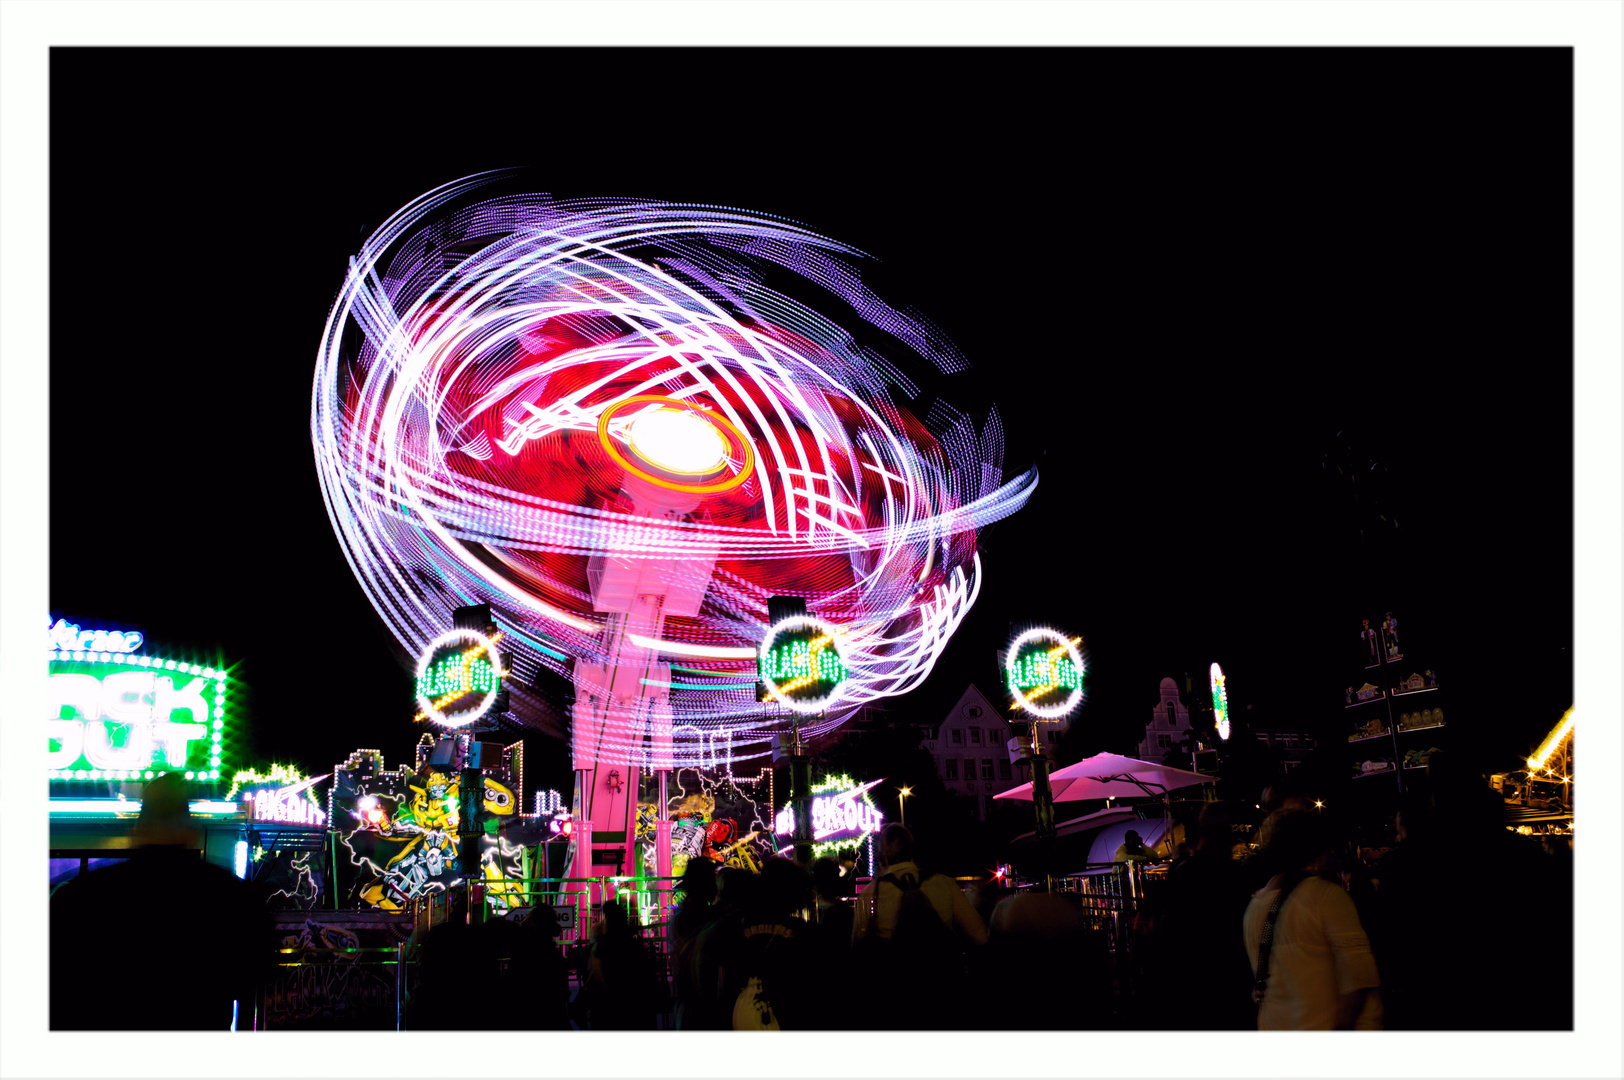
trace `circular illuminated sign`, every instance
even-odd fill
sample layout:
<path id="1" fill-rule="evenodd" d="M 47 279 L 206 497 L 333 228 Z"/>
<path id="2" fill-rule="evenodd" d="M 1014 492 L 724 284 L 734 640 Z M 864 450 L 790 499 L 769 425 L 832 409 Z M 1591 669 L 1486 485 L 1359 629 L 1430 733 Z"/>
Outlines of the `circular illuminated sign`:
<path id="1" fill-rule="evenodd" d="M 782 620 L 769 629 L 760 647 L 758 657 L 758 676 L 771 697 L 792 710 L 804 713 L 816 713 L 828 707 L 836 699 L 847 676 L 846 651 L 835 626 L 813 616 L 795 615 Z"/>
<path id="2" fill-rule="evenodd" d="M 1230 732 L 1230 725 L 1227 708 L 1227 695 L 1225 687 L 1225 677 L 1218 662 L 1212 662 L 1210 669 L 1210 680 L 1216 728 L 1220 739 L 1227 740 Z"/>
<path id="3" fill-rule="evenodd" d="M 633 395 L 604 409 L 598 419 L 598 440 L 613 460 L 628 472 L 660 487 L 692 494 L 713 494 L 742 486 L 754 469 L 754 452 L 750 442 L 737 427 L 719 413 L 700 409 L 691 403 L 660 395 Z M 661 407 L 640 412 L 631 422 L 628 429 L 630 456 L 624 453 L 609 429 L 615 416 L 628 407 L 653 404 Z M 742 462 L 737 472 L 710 480 L 703 479 L 725 468 L 731 450 Z"/>
<path id="4" fill-rule="evenodd" d="M 1034 628 L 1018 636 L 1007 651 L 1005 675 L 1018 706 L 1033 716 L 1042 719 L 1058 719 L 1071 711 L 1081 699 L 1084 664 L 1075 641 L 1054 629 Z"/>
<path id="5" fill-rule="evenodd" d="M 494 640 L 477 631 L 458 628 L 444 632 L 429 643 L 419 660 L 416 682 L 416 696 L 420 715 L 444 727 L 462 727 L 484 716 L 494 704 L 504 673 L 499 670 Z"/>

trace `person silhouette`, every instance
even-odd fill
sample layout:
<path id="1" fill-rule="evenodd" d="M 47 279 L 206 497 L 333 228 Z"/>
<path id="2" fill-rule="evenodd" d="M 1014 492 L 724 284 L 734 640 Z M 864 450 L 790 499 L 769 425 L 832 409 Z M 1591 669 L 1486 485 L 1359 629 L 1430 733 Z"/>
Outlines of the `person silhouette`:
<path id="1" fill-rule="evenodd" d="M 50 1021 L 52 1030 L 225 1030 L 246 1025 L 243 1012 L 251 1010 L 257 983 L 269 970 L 274 955 L 270 914 L 244 881 L 201 858 L 203 830 L 190 818 L 186 780 L 171 771 L 145 785 L 130 859 L 74 878 L 53 893 L 50 903 Z M 94 992 L 86 994 L 87 974 L 99 971 L 139 971 L 139 991 L 120 996 L 114 1006 Z"/>

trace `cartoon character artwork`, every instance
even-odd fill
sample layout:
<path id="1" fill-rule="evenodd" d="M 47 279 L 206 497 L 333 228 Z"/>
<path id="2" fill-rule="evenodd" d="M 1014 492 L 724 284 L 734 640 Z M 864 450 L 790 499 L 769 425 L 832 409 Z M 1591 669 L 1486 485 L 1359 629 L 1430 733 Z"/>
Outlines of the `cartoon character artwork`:
<path id="1" fill-rule="evenodd" d="M 737 823 L 731 819 L 720 819 L 709 822 L 706 828 L 704 838 L 703 855 L 720 863 L 724 858 L 723 854 L 738 836 Z"/>
<path id="2" fill-rule="evenodd" d="M 756 841 L 763 834 L 758 830 L 729 840 L 725 847 L 716 848 L 714 856 L 721 865 L 735 867 L 747 870 L 752 873 L 758 873 L 761 868 L 760 858 L 753 849 Z M 726 824 L 732 826 L 736 835 L 737 828 L 730 818 Z"/>
<path id="3" fill-rule="evenodd" d="M 308 851 L 267 851 L 257 846 L 251 854 L 254 864 L 252 879 L 267 895 L 267 905 L 277 910 L 312 910 L 321 907 L 327 884 L 319 852 Z"/>
<path id="4" fill-rule="evenodd" d="M 1371 627 L 1369 619 L 1364 619 L 1360 636 L 1365 646 L 1367 655 L 1366 666 L 1371 667 L 1379 665 L 1380 661 L 1380 655 L 1378 651 L 1378 632 Z"/>
<path id="5" fill-rule="evenodd" d="M 485 884 L 485 898 L 493 914 L 500 916 L 527 906 L 530 894 L 525 878 L 522 848 L 511 844 L 503 837 L 482 836 L 482 874 Z"/>
<path id="6" fill-rule="evenodd" d="M 456 777 L 431 767 L 408 781 L 409 794 L 392 819 L 385 817 L 378 825 L 381 836 L 410 839 L 384 866 L 382 878 L 361 889 L 360 898 L 366 903 L 389 910 L 401 910 L 413 898 L 433 888 L 443 888 L 456 873 L 458 804 L 460 786 Z"/>
<path id="7" fill-rule="evenodd" d="M 1403 654 L 1400 652 L 1397 634 L 1397 620 L 1390 610 L 1386 615 L 1381 627 L 1381 635 L 1385 657 L 1388 662 L 1394 662 L 1403 658 Z"/>
<path id="8" fill-rule="evenodd" d="M 685 789 L 691 780 L 699 790 L 684 790 L 670 800 L 672 827 L 672 873 L 680 876 L 689 858 L 701 856 L 715 860 L 719 864 L 758 872 L 763 859 L 773 854 L 771 825 L 770 769 L 753 779 L 725 775 L 712 776 L 698 770 L 679 770 L 678 784 Z"/>
<path id="9" fill-rule="evenodd" d="M 672 822 L 672 873 L 680 878 L 690 858 L 701 856 L 704 851 L 707 826 L 715 808 L 715 799 L 705 791 L 697 791 L 673 799 L 670 814 Z"/>
<path id="10" fill-rule="evenodd" d="M 357 751 L 335 769 L 328 818 L 340 827 L 335 835 L 339 848 L 336 891 L 358 906 L 397 911 L 463 881 L 459 854 L 460 774 L 456 768 L 428 763 L 433 743 L 419 744 L 416 769 L 386 770 L 379 751 Z M 521 817 L 517 765 L 505 753 L 501 766 L 482 776 L 480 859 L 485 898 L 492 912 L 502 916 L 522 909 L 529 903 L 529 865 L 523 851 L 541 841 L 547 823 Z"/>
<path id="11" fill-rule="evenodd" d="M 285 934 L 280 940 L 281 948 L 306 950 L 311 953 L 324 952 L 337 954 L 336 960 L 353 962 L 360 943 L 357 934 L 341 928 L 325 926 L 307 918 L 298 932 Z"/>

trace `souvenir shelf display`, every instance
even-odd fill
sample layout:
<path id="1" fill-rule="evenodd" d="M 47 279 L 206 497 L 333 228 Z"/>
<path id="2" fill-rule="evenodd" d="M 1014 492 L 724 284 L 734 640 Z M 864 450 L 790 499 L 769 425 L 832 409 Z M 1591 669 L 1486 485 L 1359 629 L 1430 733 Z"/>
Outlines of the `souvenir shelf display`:
<path id="1" fill-rule="evenodd" d="M 1361 619 L 1356 676 L 1344 690 L 1344 708 L 1351 711 L 1347 742 L 1354 747 L 1351 767 L 1355 777 L 1391 772 L 1397 774 L 1399 787 L 1404 788 L 1403 770 L 1424 769 L 1428 755 L 1439 747 L 1420 748 L 1412 735 L 1417 732 L 1436 732 L 1445 726 L 1444 711 L 1434 694 L 1440 689 L 1437 673 L 1425 665 L 1424 657 L 1412 656 L 1407 666 L 1397 667 L 1406 657 L 1399 633 L 1399 622 L 1393 611 L 1385 611 L 1381 620 Z M 1412 700 L 1410 695 L 1430 695 Z"/>
<path id="2" fill-rule="evenodd" d="M 1422 769 L 1426 767 L 1427 759 L 1433 752 L 1438 751 L 1438 747 L 1434 746 L 1423 750 L 1412 749 L 1405 752 L 1403 759 L 1403 766 L 1407 769 Z"/>
<path id="3" fill-rule="evenodd" d="M 1444 710 L 1440 708 L 1433 709 L 1429 708 L 1403 712 L 1399 715 L 1398 726 L 1399 731 L 1413 731 L 1430 729 L 1444 726 Z"/>
<path id="4" fill-rule="evenodd" d="M 1348 742 L 1356 742 L 1390 735 L 1390 730 L 1381 716 L 1371 718 L 1366 724 L 1354 729 L 1348 738 Z"/>

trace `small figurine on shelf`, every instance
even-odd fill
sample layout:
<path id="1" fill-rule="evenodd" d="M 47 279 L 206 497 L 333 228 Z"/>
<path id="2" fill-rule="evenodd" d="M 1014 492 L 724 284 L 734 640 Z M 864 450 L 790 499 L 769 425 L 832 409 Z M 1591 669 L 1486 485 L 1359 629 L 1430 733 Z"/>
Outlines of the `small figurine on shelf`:
<path id="1" fill-rule="evenodd" d="M 1425 672 L 1426 687 L 1431 688 L 1436 688 L 1437 684 L 1436 676 L 1433 670 L 1429 668 Z"/>
<path id="2" fill-rule="evenodd" d="M 1353 689 L 1350 685 L 1345 692 L 1345 699 L 1346 705 L 1351 706 L 1353 703 Z"/>
<path id="3" fill-rule="evenodd" d="M 1356 726 L 1353 733 L 1349 735 L 1349 741 L 1354 741 L 1386 734 L 1386 730 L 1383 726 L 1382 721 L 1379 717 L 1370 720 L 1363 724 Z"/>
<path id="4" fill-rule="evenodd" d="M 1385 649 L 1386 659 L 1390 662 L 1403 658 L 1399 650 L 1396 619 L 1391 611 L 1388 611 L 1382 625 L 1382 637 Z"/>
<path id="5" fill-rule="evenodd" d="M 1360 636 L 1365 641 L 1368 651 L 1368 666 L 1374 666 L 1380 663 L 1377 645 L 1377 631 L 1371 628 L 1369 619 L 1362 620 L 1363 626 Z"/>

